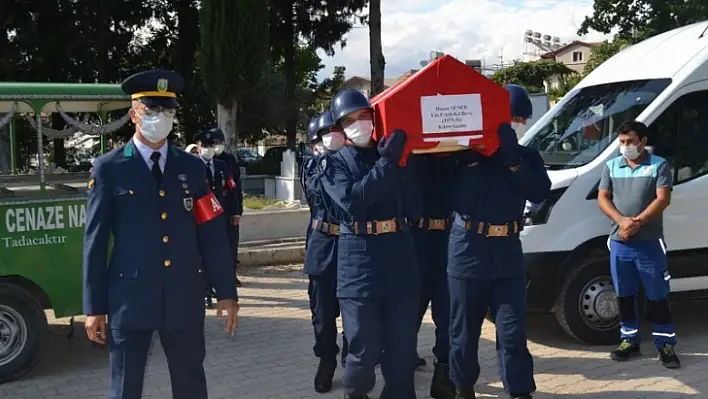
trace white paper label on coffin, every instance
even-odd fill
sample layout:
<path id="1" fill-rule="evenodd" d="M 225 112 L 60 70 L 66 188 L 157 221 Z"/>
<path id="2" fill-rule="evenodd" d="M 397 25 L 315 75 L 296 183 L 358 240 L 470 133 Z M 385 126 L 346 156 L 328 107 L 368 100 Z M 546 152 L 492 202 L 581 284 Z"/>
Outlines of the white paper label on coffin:
<path id="1" fill-rule="evenodd" d="M 480 94 L 463 94 L 461 95 L 447 95 L 425 96 L 421 96 L 421 114 L 423 134 L 466 133 L 483 131 L 483 115 Z M 462 139 L 480 138 L 483 135 L 475 135 L 466 137 L 450 137 L 446 140 L 442 138 L 431 139 L 424 139 L 424 141 L 450 141 L 451 140 L 458 141 Z"/>

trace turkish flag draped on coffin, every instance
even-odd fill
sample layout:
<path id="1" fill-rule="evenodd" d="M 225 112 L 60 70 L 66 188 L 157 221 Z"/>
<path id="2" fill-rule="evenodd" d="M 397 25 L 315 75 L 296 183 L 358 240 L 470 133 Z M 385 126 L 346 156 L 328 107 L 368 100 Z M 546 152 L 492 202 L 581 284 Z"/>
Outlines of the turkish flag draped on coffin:
<path id="1" fill-rule="evenodd" d="M 426 66 L 404 81 L 398 83 L 370 100 L 375 112 L 375 125 L 374 140 L 386 135 L 397 129 L 404 129 L 409 135 L 401 164 L 405 165 L 409 153 L 446 152 L 472 148 L 487 156 L 492 155 L 499 148 L 498 129 L 501 124 L 510 122 L 511 116 L 509 95 L 507 90 L 487 78 L 469 66 L 449 55 L 444 55 Z"/>

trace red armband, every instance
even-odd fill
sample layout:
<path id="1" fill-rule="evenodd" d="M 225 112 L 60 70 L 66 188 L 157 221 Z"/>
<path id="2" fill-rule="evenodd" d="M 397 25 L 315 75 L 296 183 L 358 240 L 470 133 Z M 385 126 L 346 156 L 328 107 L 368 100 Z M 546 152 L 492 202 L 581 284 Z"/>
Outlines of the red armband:
<path id="1" fill-rule="evenodd" d="M 194 212 L 196 220 L 198 225 L 212 220 L 224 212 L 223 208 L 212 192 L 209 193 L 195 201 Z"/>
<path id="2" fill-rule="evenodd" d="M 230 175 L 229 175 L 226 182 L 226 186 L 228 190 L 233 190 L 237 187 L 235 182 L 232 176 Z"/>

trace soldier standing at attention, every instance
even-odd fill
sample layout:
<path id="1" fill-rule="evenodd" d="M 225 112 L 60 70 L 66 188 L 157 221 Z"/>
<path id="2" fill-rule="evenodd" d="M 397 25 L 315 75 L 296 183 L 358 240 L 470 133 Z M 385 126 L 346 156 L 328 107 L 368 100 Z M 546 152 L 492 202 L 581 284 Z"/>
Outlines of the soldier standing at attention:
<path id="1" fill-rule="evenodd" d="M 215 195 L 224 208 L 224 212 L 227 231 L 231 232 L 234 227 L 238 228 L 238 220 L 242 209 L 240 206 L 240 190 L 237 189 L 237 185 L 232 177 L 230 169 L 226 163 L 220 160 L 215 158 L 215 142 L 211 131 L 199 133 L 195 138 L 200 159 L 204 162 L 207 182 L 209 188 Z M 207 286 L 206 301 L 207 308 L 213 308 L 213 287 Z M 229 246 L 230 251 L 234 251 L 235 247 Z M 233 241 L 233 236 L 231 236 L 229 241 Z M 233 257 L 238 255 L 232 252 Z M 206 281 L 210 281 L 209 275 Z"/>
<path id="2" fill-rule="evenodd" d="M 551 183 L 540 155 L 536 150 L 519 145 L 517 140 L 532 114 L 531 100 L 525 89 L 516 85 L 505 85 L 510 94 L 512 122 L 516 128 L 504 123 L 498 130 L 500 145 L 499 150 L 489 158 L 472 151 L 466 151 L 455 155 L 460 161 L 454 181 L 452 199 L 453 220 L 449 235 L 448 258 L 448 284 L 450 292 L 451 319 L 450 326 L 450 376 L 463 399 L 476 399 L 474 388 L 480 373 L 478 350 L 482 324 L 488 310 L 497 327 L 497 349 L 499 372 L 505 391 L 514 399 L 530 399 L 536 389 L 533 371 L 533 359 L 528 349 L 525 328 L 526 302 L 526 274 L 519 234 L 523 226 L 522 215 L 526 201 L 539 204 L 549 196 Z"/>
<path id="3" fill-rule="evenodd" d="M 337 265 L 337 293 L 343 320 L 344 332 L 349 344 L 342 384 L 347 399 L 366 399 L 375 384 L 375 365 L 380 360 L 385 383 L 380 399 L 412 399 L 416 397 L 414 383 L 420 284 L 413 240 L 405 218 L 420 219 L 419 198 L 408 187 L 404 168 L 398 166 L 404 151 L 406 132 L 398 130 L 376 144 L 372 141 L 373 123 L 373 109 L 364 94 L 355 90 L 345 90 L 338 93 L 332 101 L 332 116 L 351 143 L 335 153 L 320 157 L 318 165 L 322 187 L 341 210 Z"/>
<path id="4" fill-rule="evenodd" d="M 340 208 L 329 198 L 322 188 L 316 172 L 319 157 L 338 150 L 343 146 L 346 140 L 344 134 L 335 128 L 331 112 L 326 112 L 312 120 L 316 122 L 309 127 L 310 141 L 315 143 L 315 157 L 308 159 L 303 168 L 305 193 L 312 215 L 306 243 L 306 254 L 303 272 L 309 277 L 308 292 L 315 338 L 314 353 L 320 359 L 314 382 L 315 391 L 319 393 L 329 392 L 332 388 L 332 382 L 337 364 L 336 359 L 339 349 L 337 342 L 338 331 L 336 321 L 340 311 L 337 295 L 337 240 L 339 233 Z M 347 351 L 347 341 L 343 335 L 342 353 L 341 360 L 344 365 Z"/>
<path id="5" fill-rule="evenodd" d="M 184 85 L 183 77 L 173 71 L 153 70 L 133 75 L 123 82 L 122 89 L 132 97 L 131 119 L 137 130 L 130 142 L 96 159 L 88 186 L 88 199 L 83 262 L 83 310 L 87 316 L 85 325 L 88 338 L 98 344 L 108 343 L 110 366 L 109 399 L 141 399 L 147 355 L 154 332 L 158 332 L 166 355 L 174 399 L 207 399 L 207 388 L 203 363 L 205 356 L 204 320 L 205 271 L 211 277 L 218 299 L 218 314 L 229 313 L 225 331 L 232 335 L 236 327 L 238 307 L 231 252 L 223 250 L 227 244 L 223 208 L 207 186 L 204 165 L 200 159 L 168 144 L 166 139 L 171 130 L 177 105 L 176 97 Z M 110 239 L 113 249 L 108 260 Z"/>
<path id="6" fill-rule="evenodd" d="M 235 156 L 229 152 L 225 151 L 225 136 L 222 130 L 218 128 L 212 128 L 207 131 L 211 136 L 214 142 L 215 158 L 226 163 L 229 168 L 233 180 L 236 184 L 236 188 L 233 190 L 236 195 L 236 200 L 235 211 L 229 231 L 229 236 L 234 248 L 234 270 L 236 270 L 239 263 L 238 258 L 238 250 L 240 238 L 240 219 L 243 213 L 243 196 L 241 174 L 240 167 Z M 241 281 L 236 277 L 237 286 L 242 287 Z"/>
<path id="7" fill-rule="evenodd" d="M 418 331 L 430 303 L 435 329 L 435 344 L 433 351 L 435 357 L 434 372 L 430 389 L 430 397 L 437 399 L 451 399 L 455 397 L 455 387 L 449 378 L 449 338 L 450 302 L 447 278 L 447 250 L 451 208 L 450 190 L 453 184 L 455 157 L 448 154 L 426 154 L 412 156 L 409 160 L 410 173 L 418 183 L 423 204 L 423 217 L 418 220 L 410 220 L 421 277 L 421 296 Z M 425 364 L 425 360 L 420 358 L 418 365 Z"/>

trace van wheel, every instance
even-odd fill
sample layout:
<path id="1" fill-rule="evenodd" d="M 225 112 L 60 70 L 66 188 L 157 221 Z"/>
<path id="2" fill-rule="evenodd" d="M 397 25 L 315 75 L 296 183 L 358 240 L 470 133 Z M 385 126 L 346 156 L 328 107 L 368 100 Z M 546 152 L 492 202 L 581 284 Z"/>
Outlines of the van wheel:
<path id="1" fill-rule="evenodd" d="M 38 362 L 41 354 L 48 325 L 45 313 L 40 305 L 34 297 L 23 289 L 10 285 L 0 285 L 0 383 L 15 380 L 32 370 Z"/>
<path id="2" fill-rule="evenodd" d="M 619 342 L 619 308 L 609 268 L 609 261 L 606 256 L 595 256 L 588 259 L 567 276 L 561 288 L 555 310 L 555 315 L 560 325 L 572 338 L 581 343 L 595 345 L 611 345 Z"/>

